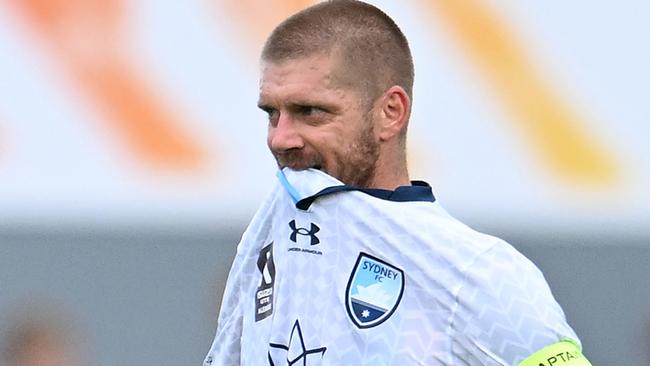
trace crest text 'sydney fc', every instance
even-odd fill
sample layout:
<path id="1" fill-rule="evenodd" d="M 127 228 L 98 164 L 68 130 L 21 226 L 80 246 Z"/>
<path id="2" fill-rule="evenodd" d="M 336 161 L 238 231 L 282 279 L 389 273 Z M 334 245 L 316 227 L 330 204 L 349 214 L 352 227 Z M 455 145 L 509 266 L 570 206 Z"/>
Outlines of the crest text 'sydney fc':
<path id="1" fill-rule="evenodd" d="M 365 253 L 360 253 L 349 279 L 346 291 L 346 307 L 348 314 L 355 325 L 360 328 L 369 328 L 379 325 L 391 316 L 398 306 L 402 296 L 404 287 L 404 274 L 402 270 L 380 259 Z"/>

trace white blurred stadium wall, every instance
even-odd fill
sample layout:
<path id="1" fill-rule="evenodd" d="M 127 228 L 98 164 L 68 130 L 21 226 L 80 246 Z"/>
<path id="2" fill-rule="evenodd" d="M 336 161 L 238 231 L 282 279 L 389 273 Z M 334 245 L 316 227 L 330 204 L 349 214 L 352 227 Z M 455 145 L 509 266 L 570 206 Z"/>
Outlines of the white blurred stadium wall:
<path id="1" fill-rule="evenodd" d="M 212 340 L 221 293 L 240 233 L 274 180 L 274 164 L 265 147 L 265 117 L 257 108 L 257 52 L 272 26 L 310 1 L 196 0 L 179 1 L 125 0 L 9 0 L 0 2 L 0 337 L 0 342 L 7 343 L 5 330 L 16 311 L 41 303 L 60 305 L 88 337 L 87 350 L 93 365 L 199 365 Z M 622 3 L 585 1 L 446 0 L 372 1 L 396 19 L 411 42 L 416 64 L 416 85 L 409 147 L 412 178 L 430 181 L 441 204 L 473 227 L 504 237 L 541 267 L 594 365 L 650 365 L 650 158 L 650 104 L 648 100 L 650 53 L 650 3 L 639 0 Z"/>

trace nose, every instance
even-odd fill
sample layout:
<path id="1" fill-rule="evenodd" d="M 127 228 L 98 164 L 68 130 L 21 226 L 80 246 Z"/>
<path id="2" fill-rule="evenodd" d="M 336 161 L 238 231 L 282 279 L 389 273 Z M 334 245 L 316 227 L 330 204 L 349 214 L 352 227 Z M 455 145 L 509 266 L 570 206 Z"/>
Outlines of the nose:
<path id="1" fill-rule="evenodd" d="M 268 137 L 268 144 L 271 150 L 275 152 L 281 152 L 293 149 L 299 149 L 304 147 L 304 141 L 297 128 L 295 120 L 285 113 L 280 113 L 276 124 L 269 124 Z"/>

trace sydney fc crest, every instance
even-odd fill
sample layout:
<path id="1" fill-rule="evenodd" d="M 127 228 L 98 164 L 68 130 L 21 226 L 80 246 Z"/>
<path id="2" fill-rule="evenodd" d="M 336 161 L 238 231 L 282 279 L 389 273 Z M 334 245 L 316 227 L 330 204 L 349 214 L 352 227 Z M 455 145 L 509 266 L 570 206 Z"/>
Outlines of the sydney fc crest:
<path id="1" fill-rule="evenodd" d="M 404 286 L 404 274 L 402 270 L 382 260 L 364 253 L 360 253 L 347 284 L 346 295 L 346 307 L 348 314 L 355 325 L 360 328 L 369 328 L 379 325 L 391 316 L 399 304 L 402 297 Z"/>

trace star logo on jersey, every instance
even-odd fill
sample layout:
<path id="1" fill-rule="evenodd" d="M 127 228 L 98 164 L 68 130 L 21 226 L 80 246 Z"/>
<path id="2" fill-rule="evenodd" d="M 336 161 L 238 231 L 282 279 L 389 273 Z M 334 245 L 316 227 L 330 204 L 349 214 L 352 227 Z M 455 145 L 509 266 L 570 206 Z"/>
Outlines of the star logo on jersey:
<path id="1" fill-rule="evenodd" d="M 258 268 L 261 274 L 261 278 L 260 283 L 255 294 L 255 321 L 258 322 L 270 316 L 273 311 L 273 294 L 275 279 L 275 269 L 273 257 L 273 244 L 272 242 L 260 251 L 257 262 Z"/>
<path id="2" fill-rule="evenodd" d="M 326 347 L 321 347 L 309 349 L 306 347 L 299 321 L 296 320 L 292 329 L 287 345 L 274 343 L 269 344 L 268 360 L 270 366 L 291 366 L 295 365 L 310 366 L 315 366 L 320 365 L 323 357 L 327 349 Z"/>
<path id="3" fill-rule="evenodd" d="M 360 253 L 350 276 L 346 291 L 346 310 L 353 323 L 360 328 L 369 328 L 379 325 L 392 315 L 401 301 L 404 287 L 404 274 L 402 270 L 380 259 L 365 253 Z"/>
<path id="4" fill-rule="evenodd" d="M 297 241 L 297 235 L 310 236 L 310 245 L 316 245 L 320 244 L 320 239 L 315 235 L 321 230 L 316 224 L 312 223 L 309 230 L 305 228 L 299 227 L 301 228 L 297 228 L 295 220 L 291 220 L 288 225 L 292 229 L 292 233 L 290 235 L 290 240 L 296 243 Z"/>

